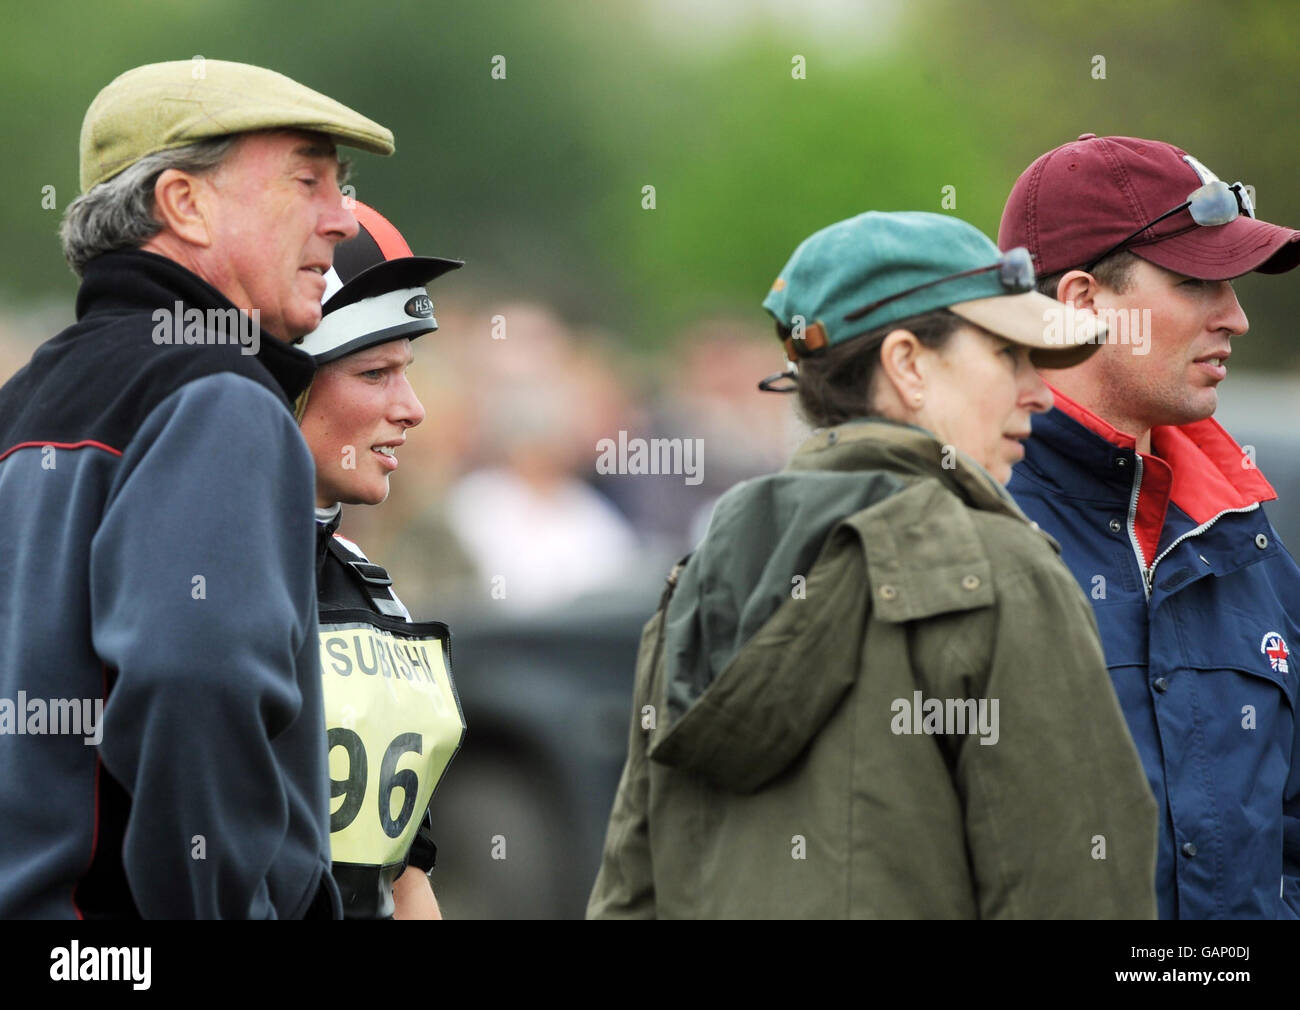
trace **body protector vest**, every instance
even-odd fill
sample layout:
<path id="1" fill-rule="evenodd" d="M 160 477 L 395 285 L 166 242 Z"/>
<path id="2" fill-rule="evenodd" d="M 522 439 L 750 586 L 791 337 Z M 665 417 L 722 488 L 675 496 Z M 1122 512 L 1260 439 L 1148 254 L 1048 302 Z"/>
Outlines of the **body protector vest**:
<path id="1" fill-rule="evenodd" d="M 465 724 L 451 670 L 449 629 L 442 622 L 414 622 L 393 591 L 386 571 L 335 535 L 341 511 L 318 513 L 318 578 L 319 628 L 331 786 L 331 846 L 334 870 L 347 918 L 388 918 L 393 914 L 392 884 L 411 861 L 427 870 L 433 864 L 410 857 L 418 832 L 423 848 L 431 850 L 429 804 L 437 786 L 464 738 Z"/>

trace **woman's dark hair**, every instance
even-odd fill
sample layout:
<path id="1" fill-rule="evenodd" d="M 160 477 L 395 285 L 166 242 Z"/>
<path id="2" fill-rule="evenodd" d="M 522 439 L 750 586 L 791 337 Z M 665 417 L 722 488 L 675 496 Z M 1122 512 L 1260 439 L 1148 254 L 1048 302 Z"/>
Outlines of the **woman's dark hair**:
<path id="1" fill-rule="evenodd" d="M 799 360 L 797 389 L 799 409 L 812 427 L 831 427 L 853 419 L 874 416 L 871 400 L 874 379 L 880 362 L 881 343 L 890 332 L 900 329 L 911 331 L 924 346 L 939 350 L 964 321 L 946 308 L 936 310 L 886 325 L 825 349 L 819 353 Z"/>

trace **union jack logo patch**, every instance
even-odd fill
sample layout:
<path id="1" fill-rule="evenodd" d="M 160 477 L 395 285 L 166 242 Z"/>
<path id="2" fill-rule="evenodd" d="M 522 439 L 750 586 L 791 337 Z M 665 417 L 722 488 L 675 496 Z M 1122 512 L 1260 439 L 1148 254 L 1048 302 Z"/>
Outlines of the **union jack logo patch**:
<path id="1" fill-rule="evenodd" d="M 1272 670 L 1276 672 L 1289 673 L 1288 659 L 1289 653 L 1285 642 L 1279 633 L 1271 631 L 1264 636 L 1261 643 L 1261 650 L 1268 659 Z"/>

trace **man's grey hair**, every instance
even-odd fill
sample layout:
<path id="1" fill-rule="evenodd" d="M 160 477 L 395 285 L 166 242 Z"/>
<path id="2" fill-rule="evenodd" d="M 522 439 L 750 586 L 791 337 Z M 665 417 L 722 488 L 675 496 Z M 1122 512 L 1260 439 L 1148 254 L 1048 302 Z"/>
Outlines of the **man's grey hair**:
<path id="1" fill-rule="evenodd" d="M 169 168 L 200 175 L 216 170 L 230 154 L 243 135 L 236 134 L 203 140 L 186 146 L 147 155 L 114 177 L 98 184 L 72 202 L 65 211 L 60 231 L 65 258 L 74 272 L 81 277 L 85 264 L 95 256 L 117 250 L 139 248 L 161 231 L 162 225 L 154 216 L 154 189 L 159 176 Z"/>

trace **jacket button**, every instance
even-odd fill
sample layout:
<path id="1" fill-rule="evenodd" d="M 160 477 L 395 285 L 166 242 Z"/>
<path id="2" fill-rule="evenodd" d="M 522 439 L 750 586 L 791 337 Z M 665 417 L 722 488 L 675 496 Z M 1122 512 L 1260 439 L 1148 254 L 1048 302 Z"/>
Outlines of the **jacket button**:
<path id="1" fill-rule="evenodd" d="M 883 600 L 892 600 L 896 598 L 897 594 L 896 588 L 890 585 L 880 587 L 879 594 Z"/>
<path id="2" fill-rule="evenodd" d="M 962 578 L 961 582 L 962 588 L 969 591 L 974 590 L 979 587 L 980 583 L 979 577 L 972 574 L 968 574 Z"/>
<path id="3" fill-rule="evenodd" d="M 1124 468 L 1128 466 L 1128 457 L 1120 456 L 1115 458 L 1114 463 L 1115 467 Z"/>
<path id="4" fill-rule="evenodd" d="M 1195 856 L 1198 850 L 1195 844 L 1191 842 L 1183 843 L 1182 850 L 1183 854 L 1190 858 Z"/>
<path id="5" fill-rule="evenodd" d="M 1122 528 L 1122 523 L 1117 519 L 1110 519 L 1108 526 L 1112 533 L 1119 533 Z"/>
<path id="6" fill-rule="evenodd" d="M 1159 692 L 1163 693 L 1168 690 L 1169 683 L 1168 679 L 1164 677 L 1158 677 L 1153 683 L 1153 687 Z"/>
<path id="7" fill-rule="evenodd" d="M 1269 542 L 1267 536 L 1262 533 L 1256 535 L 1255 540 L 1255 544 L 1260 550 L 1267 548 Z"/>

